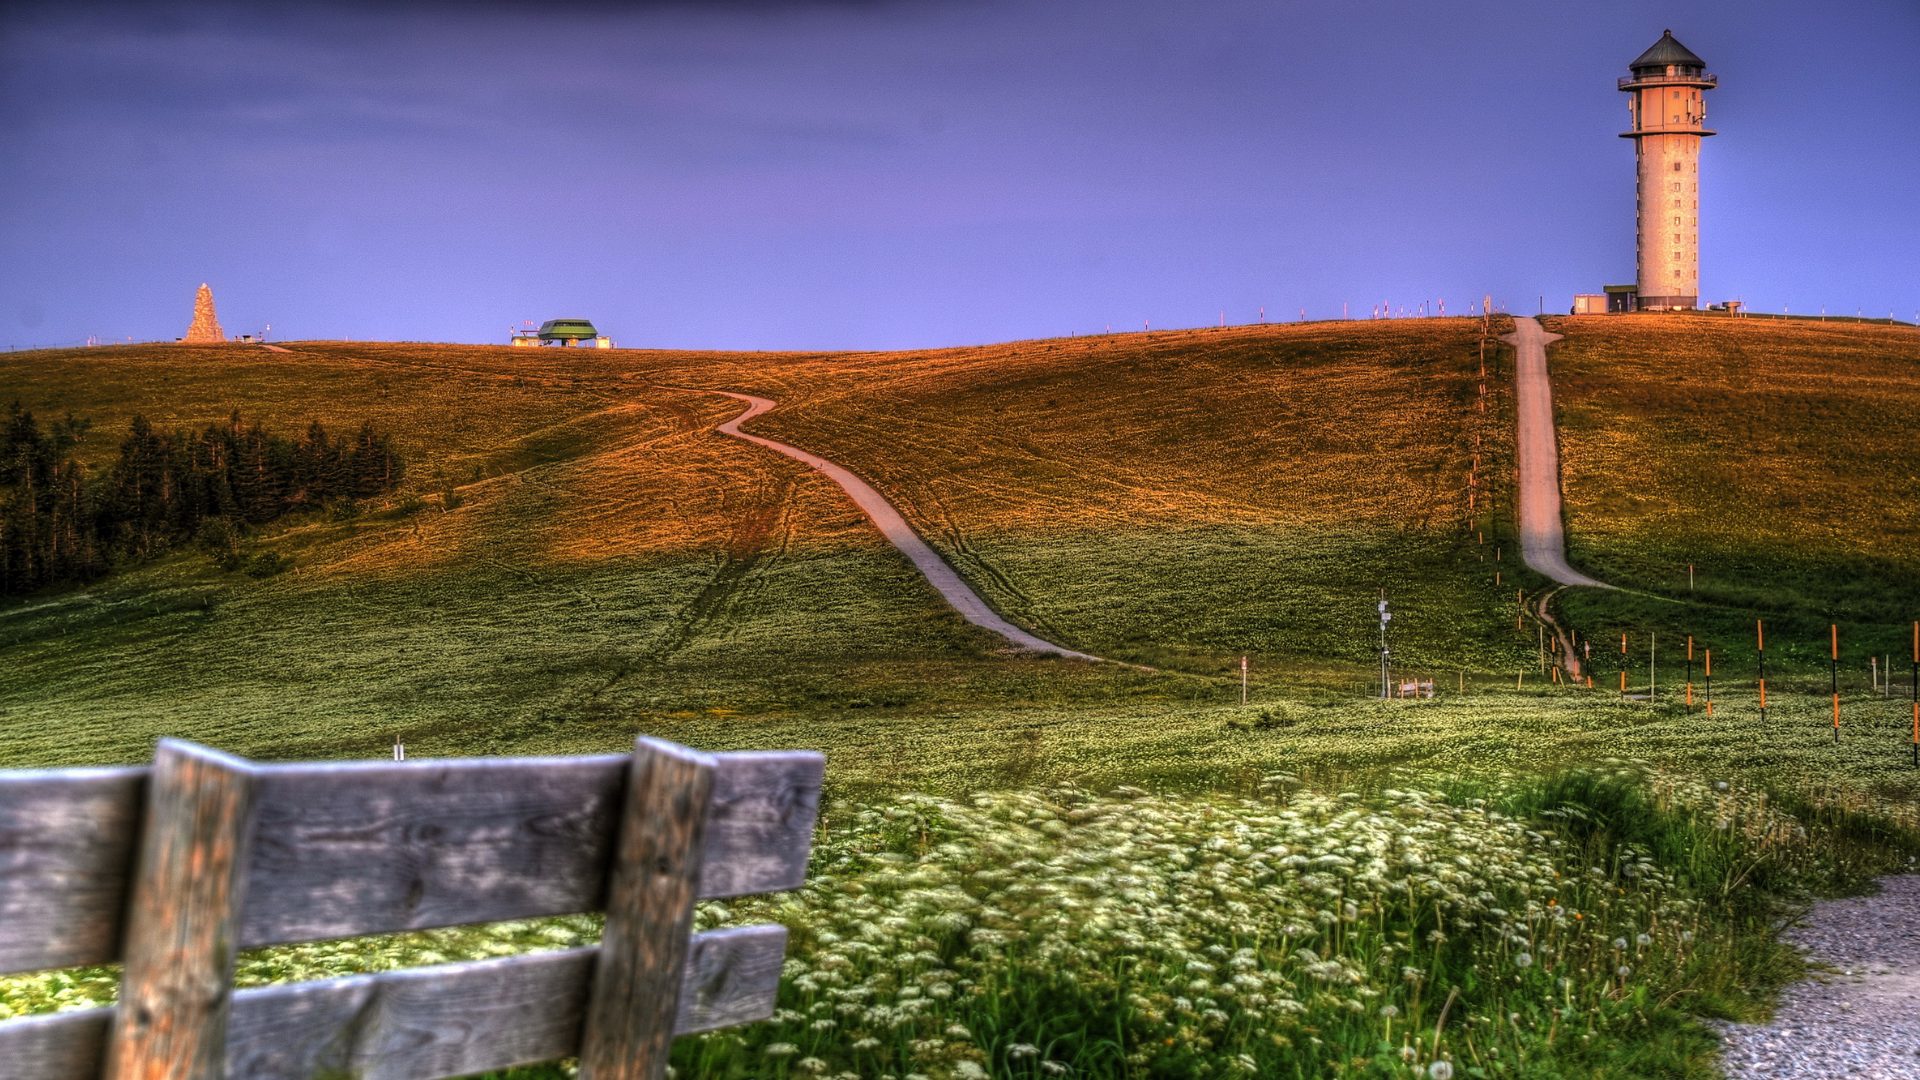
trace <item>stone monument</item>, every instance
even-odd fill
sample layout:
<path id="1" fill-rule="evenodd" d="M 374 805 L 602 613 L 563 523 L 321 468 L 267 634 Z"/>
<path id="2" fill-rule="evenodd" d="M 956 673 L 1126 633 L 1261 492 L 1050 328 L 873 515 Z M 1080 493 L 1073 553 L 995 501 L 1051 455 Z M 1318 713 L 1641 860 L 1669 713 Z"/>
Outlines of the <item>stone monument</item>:
<path id="1" fill-rule="evenodd" d="M 224 343 L 226 339 L 216 317 L 213 298 L 208 284 L 202 282 L 195 296 L 193 321 L 181 341 L 185 343 L 199 344 L 206 343 Z"/>

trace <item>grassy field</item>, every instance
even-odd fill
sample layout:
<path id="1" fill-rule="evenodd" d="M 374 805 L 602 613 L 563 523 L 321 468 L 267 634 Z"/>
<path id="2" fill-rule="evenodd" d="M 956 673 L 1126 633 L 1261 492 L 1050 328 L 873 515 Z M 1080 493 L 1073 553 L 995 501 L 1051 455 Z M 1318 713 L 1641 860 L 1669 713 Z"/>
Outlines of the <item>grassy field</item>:
<path id="1" fill-rule="evenodd" d="M 5 355 L 0 380 L 36 413 L 92 418 L 82 460 L 102 465 L 136 411 L 163 426 L 211 423 L 236 407 L 278 429 L 375 420 L 409 459 L 408 485 L 386 502 L 270 525 L 249 542 L 293 559 L 291 572 L 256 581 L 187 550 L 85 587 L 0 607 L 0 766 L 142 761 L 163 733 L 261 758 L 382 757 L 397 738 L 416 756 L 617 751 L 642 731 L 713 749 L 809 746 L 828 752 L 829 805 L 808 890 L 702 918 L 774 917 L 796 928 L 795 958 L 776 1023 L 680 1045 L 681 1075 L 1434 1075 L 1711 1076 L 1712 1043 L 1689 1015 L 1749 1016 L 1797 964 L 1771 937 L 1778 904 L 1908 865 L 1920 849 L 1920 773 L 1907 763 L 1903 703 L 1867 692 L 1864 651 L 1892 652 L 1916 591 L 1914 455 L 1896 436 L 1915 409 L 1913 329 L 1675 320 L 1556 320 L 1555 368 L 1574 559 L 1638 593 L 1561 596 L 1561 614 L 1597 648 L 1628 631 L 1636 691 L 1644 691 L 1645 637 L 1660 634 L 1659 701 L 1543 685 L 1531 622 L 1516 626 L 1515 592 L 1543 587 L 1512 559 L 1509 352 L 1483 346 L 1477 319 L 1309 324 L 1026 342 L 915 354 L 726 354 L 295 342 L 292 353 L 157 346 Z M 1153 669 L 1021 657 L 958 618 L 824 478 L 710 429 L 740 407 L 699 387 L 752 391 L 783 403 L 752 429 L 833 458 L 869 479 L 1004 613 L 1056 641 Z M 254 983 L 571 944 L 597 932 L 587 918 L 266 951 L 245 960 Z M 111 969 L 0 981 L 0 1013 L 79 1005 L 111 997 Z M 1392 598 L 1398 669 L 1435 679 L 1435 701 L 1372 701 L 1376 597 Z M 1686 632 L 1717 648 L 1713 717 L 1669 697 Z M 1846 727 L 1832 739 L 1816 646 L 1832 616 L 1847 635 Z M 1768 618 L 1775 707 L 1760 715 L 1739 635 Z M 1239 705 L 1238 656 L 1252 657 L 1251 704 Z M 1834 372 L 1863 372 L 1857 395 Z"/>
<path id="2" fill-rule="evenodd" d="M 1828 683 L 1829 624 L 1840 625 L 1846 689 L 1871 690 L 1870 657 L 1892 658 L 1903 690 L 1908 677 L 1914 619 L 1920 619 L 1920 474 L 1920 328 L 1806 320 L 1737 320 L 1699 316 L 1555 318 L 1548 325 L 1568 337 L 1551 348 L 1572 560 L 1641 596 L 1568 595 L 1566 610 L 1609 654 L 1602 671 L 1614 672 L 1619 632 L 1629 632 L 1637 685 L 1644 683 L 1649 634 L 1659 633 L 1667 651 L 1661 678 L 1677 679 L 1688 633 L 1733 675 L 1755 677 L 1756 620 L 1766 621 L 1769 679 L 1818 690 Z"/>
<path id="3" fill-rule="evenodd" d="M 928 354 L 749 356 L 435 346 L 297 345 L 293 354 L 159 347 L 7 356 L 0 368 L 33 411 L 95 420 L 82 454 L 100 463 L 134 411 L 164 425 L 206 423 L 234 407 L 278 427 L 375 419 L 411 460 L 407 490 L 349 520 L 320 516 L 262 534 L 259 544 L 294 558 L 294 572 L 261 583 L 222 572 L 190 552 L 83 589 L 0 610 L 0 639 L 12 659 L 0 676 L 8 764 L 140 759 L 160 732 L 189 735 L 261 757 L 377 754 L 399 737 L 420 753 L 582 750 L 620 745 L 637 729 L 746 746 L 817 726 L 857 733 L 997 725 L 1023 715 L 1044 726 L 1092 704 L 1160 710 L 1235 699 L 1224 673 L 1245 652 L 1263 697 L 1354 693 L 1372 670 L 1373 601 L 1384 586 L 1397 605 L 1396 652 L 1408 666 L 1481 681 L 1525 662 L 1525 641 L 1506 629 L 1487 553 L 1465 529 L 1462 487 L 1476 432 L 1489 463 L 1501 452 L 1498 414 L 1472 410 L 1479 324 L 1462 321 L 1269 328 L 1030 343 Z M 775 394 L 785 402 L 763 430 L 832 454 L 882 487 L 1004 612 L 1072 645 L 1168 668 L 1160 675 L 1017 658 L 956 618 L 825 480 L 779 457 L 709 432 L 737 404 L 679 387 L 703 383 Z"/>

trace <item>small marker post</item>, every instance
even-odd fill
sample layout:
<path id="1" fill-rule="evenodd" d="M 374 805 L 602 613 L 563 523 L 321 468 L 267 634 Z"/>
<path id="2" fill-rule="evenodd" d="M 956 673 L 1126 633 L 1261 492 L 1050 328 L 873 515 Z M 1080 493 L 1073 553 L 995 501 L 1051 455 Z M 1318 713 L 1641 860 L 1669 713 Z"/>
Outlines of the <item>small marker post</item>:
<path id="1" fill-rule="evenodd" d="M 1705 709 L 1706 715 L 1713 716 L 1713 701 L 1711 687 L 1711 650 L 1707 649 L 1704 653 L 1704 677 Z"/>
<path id="2" fill-rule="evenodd" d="M 1248 702 L 1248 658 L 1244 654 L 1240 659 L 1241 689 L 1241 703 L 1244 707 Z"/>
<path id="3" fill-rule="evenodd" d="M 1916 621 L 1913 626 L 1913 637 L 1912 666 L 1910 670 L 1913 721 L 1912 738 L 1913 764 L 1916 768 L 1920 768 L 1920 621 Z"/>
<path id="4" fill-rule="evenodd" d="M 1840 701 L 1837 685 L 1838 651 L 1837 640 L 1837 624 L 1830 624 L 1831 646 L 1830 671 L 1830 686 L 1832 705 L 1832 722 L 1834 739 L 1838 744 L 1840 737 Z"/>
<path id="5" fill-rule="evenodd" d="M 1758 671 L 1758 689 L 1760 716 L 1762 723 L 1766 721 L 1767 706 L 1766 683 L 1766 672 L 1764 656 L 1764 628 L 1763 621 L 1756 620 Z"/>
<path id="6" fill-rule="evenodd" d="M 1693 691 L 1692 674 L 1694 647 L 1694 639 L 1690 634 L 1687 640 L 1685 702 L 1686 711 L 1690 713 L 1693 706 Z"/>
<path id="7" fill-rule="evenodd" d="M 1626 633 L 1621 634 L 1621 656 L 1619 677 L 1620 687 L 1619 692 L 1623 701 L 1627 694 L 1628 641 Z"/>

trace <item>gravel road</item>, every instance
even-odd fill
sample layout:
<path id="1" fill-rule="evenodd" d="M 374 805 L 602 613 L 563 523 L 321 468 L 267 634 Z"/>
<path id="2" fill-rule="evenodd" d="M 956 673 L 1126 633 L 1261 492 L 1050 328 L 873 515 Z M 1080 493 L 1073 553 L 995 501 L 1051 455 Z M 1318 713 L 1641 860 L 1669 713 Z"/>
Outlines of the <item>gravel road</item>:
<path id="1" fill-rule="evenodd" d="M 796 447 L 739 430 L 741 424 L 776 407 L 776 401 L 737 392 L 709 391 L 749 404 L 745 412 L 716 428 L 722 433 L 770 449 L 814 468 L 839 485 L 892 544 L 906 555 L 955 610 L 970 622 L 1002 636 L 1017 647 L 1034 652 L 1090 661 L 1101 659 L 1039 638 L 1011 623 L 994 611 L 960 576 L 957 571 L 923 541 L 880 493 L 846 468 Z"/>
<path id="2" fill-rule="evenodd" d="M 1563 336 L 1549 333 L 1532 317 L 1514 317 L 1515 333 L 1501 338 L 1517 348 L 1515 383 L 1517 414 L 1516 450 L 1519 478 L 1519 508 L 1522 557 L 1527 566 L 1561 584 L 1612 588 L 1573 569 L 1566 561 L 1556 433 L 1545 346 Z"/>
<path id="3" fill-rule="evenodd" d="M 1818 902 L 1801 922 L 1784 932 L 1785 939 L 1803 949 L 1814 964 L 1831 969 L 1786 989 L 1772 1022 L 1762 1025 L 1723 1024 L 1724 1066 L 1728 1076 L 1813 1080 L 1848 1077 L 1890 1080 L 1920 1077 L 1920 874 L 1886 878 L 1878 895 Z"/>

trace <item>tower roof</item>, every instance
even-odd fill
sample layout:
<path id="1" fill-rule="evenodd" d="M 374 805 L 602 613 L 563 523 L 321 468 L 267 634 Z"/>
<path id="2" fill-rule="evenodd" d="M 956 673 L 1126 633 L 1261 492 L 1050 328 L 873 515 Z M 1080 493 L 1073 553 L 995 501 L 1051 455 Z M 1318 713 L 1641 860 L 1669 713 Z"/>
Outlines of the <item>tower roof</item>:
<path id="1" fill-rule="evenodd" d="M 1703 68 L 1706 62 L 1675 39 L 1670 30 L 1666 30 L 1658 41 L 1629 64 L 1630 70 L 1638 71 L 1644 68 L 1663 68 L 1669 65 Z"/>

